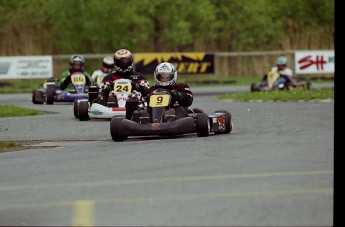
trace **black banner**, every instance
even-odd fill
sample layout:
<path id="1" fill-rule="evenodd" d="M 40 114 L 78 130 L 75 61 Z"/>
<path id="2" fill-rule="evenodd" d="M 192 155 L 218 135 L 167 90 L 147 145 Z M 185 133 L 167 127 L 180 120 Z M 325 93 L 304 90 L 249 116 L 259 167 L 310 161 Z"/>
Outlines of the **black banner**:
<path id="1" fill-rule="evenodd" d="M 175 65 L 179 74 L 215 74 L 214 59 L 214 54 L 198 53 L 164 53 L 134 54 L 135 71 L 145 74 L 153 74 L 155 69 L 157 65 L 163 62 L 169 62 Z"/>

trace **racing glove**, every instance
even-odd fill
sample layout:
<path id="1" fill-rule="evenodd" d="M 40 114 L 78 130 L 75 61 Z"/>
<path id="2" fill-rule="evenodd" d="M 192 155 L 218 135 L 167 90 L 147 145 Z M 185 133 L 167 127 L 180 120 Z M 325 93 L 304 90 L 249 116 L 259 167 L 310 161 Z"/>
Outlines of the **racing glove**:
<path id="1" fill-rule="evenodd" d="M 132 97 L 137 99 L 140 100 L 142 96 L 142 95 L 139 91 L 133 90 L 132 95 Z"/>
<path id="2" fill-rule="evenodd" d="M 132 81 L 131 86 L 132 84 L 132 89 L 135 90 L 139 90 L 139 84 L 135 82 Z"/>
<path id="3" fill-rule="evenodd" d="M 177 90 L 174 89 L 170 91 L 170 92 L 172 96 L 173 97 L 177 99 L 178 100 L 182 100 L 183 98 L 183 94 L 182 93 L 177 91 Z"/>

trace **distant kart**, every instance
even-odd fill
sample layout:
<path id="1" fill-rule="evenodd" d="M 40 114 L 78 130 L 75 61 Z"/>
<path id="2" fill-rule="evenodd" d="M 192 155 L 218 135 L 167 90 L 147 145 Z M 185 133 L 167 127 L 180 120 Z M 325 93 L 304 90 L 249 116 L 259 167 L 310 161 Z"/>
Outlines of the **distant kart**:
<path id="1" fill-rule="evenodd" d="M 61 90 L 60 84 L 56 80 L 52 78 L 47 80 L 44 86 L 45 88 L 40 89 L 36 89 L 32 91 L 32 102 L 35 104 L 42 104 L 46 101 L 46 104 L 54 104 L 54 102 L 74 102 L 75 99 L 88 99 L 88 87 L 86 84 L 86 76 L 82 73 L 73 73 L 71 76 L 71 80 L 73 88 L 68 91 Z"/>
<path id="2" fill-rule="evenodd" d="M 112 117 L 110 124 L 110 130 L 111 136 L 114 141 L 124 141 L 130 136 L 149 136 L 153 135 L 166 136 L 171 136 L 195 133 L 200 137 L 207 137 L 211 131 L 215 134 L 229 134 L 232 130 L 232 118 L 230 112 L 223 110 L 219 110 L 210 115 L 208 115 L 201 110 L 196 108 L 194 109 L 188 107 L 188 116 L 183 118 L 178 119 L 171 114 L 169 106 L 170 106 L 171 96 L 169 91 L 164 89 L 157 89 L 151 94 L 149 102 L 149 106 L 145 108 L 138 108 L 131 118 L 115 117 L 117 116 Z M 143 113 L 143 110 L 146 110 L 146 117 Z"/>
<path id="3" fill-rule="evenodd" d="M 111 119 L 113 116 L 124 117 L 129 114 L 129 115 L 135 110 L 130 106 L 136 107 L 141 97 L 140 93 L 133 91 L 132 93 L 132 87 L 131 80 L 125 79 L 119 79 L 114 81 L 114 91 L 110 93 L 107 103 L 103 103 L 103 101 L 99 99 L 98 94 L 98 89 L 90 88 L 89 95 L 89 100 L 74 100 L 74 114 L 77 119 L 78 117 L 80 121 L 87 121 L 91 118 L 104 119 Z"/>
<path id="4" fill-rule="evenodd" d="M 286 80 L 282 77 L 280 76 L 279 72 L 274 72 L 272 71 L 267 74 L 267 80 L 259 83 L 255 83 L 251 84 L 250 90 L 253 92 L 260 91 L 265 91 L 284 90 L 288 90 L 296 88 L 303 89 L 310 89 L 311 84 L 308 80 L 298 79 L 293 81 L 293 85 L 289 85 Z"/>

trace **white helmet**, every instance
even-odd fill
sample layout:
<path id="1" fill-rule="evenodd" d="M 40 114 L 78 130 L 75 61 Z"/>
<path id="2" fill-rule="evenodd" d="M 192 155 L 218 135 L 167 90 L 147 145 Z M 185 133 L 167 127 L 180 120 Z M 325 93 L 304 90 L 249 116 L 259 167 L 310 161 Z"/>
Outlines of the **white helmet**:
<path id="1" fill-rule="evenodd" d="M 288 59 L 284 56 L 279 56 L 276 61 L 276 64 L 279 65 L 286 65 L 288 61 Z"/>
<path id="2" fill-rule="evenodd" d="M 109 56 L 107 56 L 103 58 L 103 64 L 109 66 L 113 67 L 114 66 L 114 62 L 113 57 Z"/>
<path id="3" fill-rule="evenodd" d="M 154 77 L 156 81 L 157 85 L 164 86 L 171 86 L 175 84 L 177 79 L 177 71 L 174 65 L 170 63 L 167 62 L 163 62 L 157 66 L 154 72 Z"/>

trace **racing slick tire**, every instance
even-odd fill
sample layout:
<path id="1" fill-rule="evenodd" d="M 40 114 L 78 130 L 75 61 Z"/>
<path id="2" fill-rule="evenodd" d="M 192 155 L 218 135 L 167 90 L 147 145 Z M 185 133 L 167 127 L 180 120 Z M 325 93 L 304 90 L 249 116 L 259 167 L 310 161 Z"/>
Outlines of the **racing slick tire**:
<path id="1" fill-rule="evenodd" d="M 79 108 L 78 113 L 80 122 L 81 121 L 88 121 L 89 119 L 89 106 L 88 101 L 83 101 L 79 102 Z"/>
<path id="2" fill-rule="evenodd" d="M 112 117 L 111 119 L 110 126 L 110 130 L 111 136 L 113 140 L 114 141 L 119 142 L 123 141 L 127 139 L 127 136 L 123 136 L 119 135 L 121 120 L 122 122 L 122 118 L 116 117 Z"/>
<path id="3" fill-rule="evenodd" d="M 219 132 L 215 132 L 215 134 L 229 134 L 232 130 L 232 118 L 231 113 L 225 110 L 216 110 L 215 113 L 225 113 L 226 117 L 225 118 L 225 131 Z"/>
<path id="4" fill-rule="evenodd" d="M 204 111 L 202 109 L 198 108 L 187 108 L 187 112 L 190 113 L 194 113 L 192 112 L 197 113 L 204 113 Z"/>
<path id="5" fill-rule="evenodd" d="M 74 101 L 73 108 L 74 112 L 74 116 L 77 118 L 79 118 L 79 106 L 78 99 L 75 99 Z"/>
<path id="6" fill-rule="evenodd" d="M 252 83 L 250 87 L 251 92 L 255 92 L 260 90 L 258 84 L 256 83 Z"/>
<path id="7" fill-rule="evenodd" d="M 37 96 L 38 93 L 34 90 L 32 92 L 32 100 L 33 104 L 41 104 L 45 103 L 41 101 L 38 101 L 39 99 Z"/>
<path id="8" fill-rule="evenodd" d="M 55 88 L 55 86 L 53 85 L 48 85 L 46 91 L 46 103 L 49 104 L 54 104 Z"/>
<path id="9" fill-rule="evenodd" d="M 197 135 L 200 137 L 207 137 L 209 134 L 209 126 L 208 115 L 205 113 L 198 113 L 196 117 L 196 127 Z"/>

